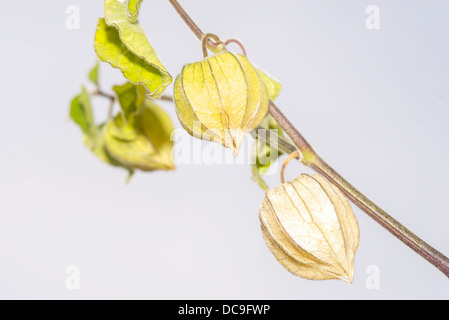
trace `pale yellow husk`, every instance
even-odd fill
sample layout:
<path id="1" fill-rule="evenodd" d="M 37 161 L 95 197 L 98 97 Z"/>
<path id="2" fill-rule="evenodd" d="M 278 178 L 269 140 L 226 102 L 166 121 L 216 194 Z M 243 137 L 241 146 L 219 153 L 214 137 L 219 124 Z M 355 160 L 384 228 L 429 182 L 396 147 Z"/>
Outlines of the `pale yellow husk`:
<path id="1" fill-rule="evenodd" d="M 296 179 L 267 191 L 259 212 L 263 237 L 268 247 L 279 262 L 290 272 L 303 278 L 314 280 L 340 279 L 352 283 L 354 274 L 354 258 L 359 245 L 360 234 L 357 221 L 348 201 L 344 194 L 337 188 L 320 175 L 309 175 L 303 174 Z"/>
<path id="2" fill-rule="evenodd" d="M 268 91 L 258 72 L 245 57 L 225 51 L 214 56 L 205 59 L 199 62 L 185 65 L 174 83 L 174 98 L 178 117 L 182 125 L 193 136 L 203 139 L 216 141 L 233 150 L 236 156 L 247 132 L 255 128 L 263 119 L 267 113 L 269 100 Z"/>

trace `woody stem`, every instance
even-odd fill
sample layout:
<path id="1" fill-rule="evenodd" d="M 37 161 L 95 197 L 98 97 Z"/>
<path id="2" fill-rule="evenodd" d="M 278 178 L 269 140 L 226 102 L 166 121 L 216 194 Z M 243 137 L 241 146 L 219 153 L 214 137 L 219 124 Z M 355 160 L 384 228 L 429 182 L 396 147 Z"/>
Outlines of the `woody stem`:
<path id="1" fill-rule="evenodd" d="M 169 1 L 186 24 L 200 41 L 202 40 L 205 34 L 197 25 L 178 2 L 177 0 L 169 0 Z M 208 48 L 213 49 L 217 47 L 218 43 L 210 40 L 208 40 Z"/>

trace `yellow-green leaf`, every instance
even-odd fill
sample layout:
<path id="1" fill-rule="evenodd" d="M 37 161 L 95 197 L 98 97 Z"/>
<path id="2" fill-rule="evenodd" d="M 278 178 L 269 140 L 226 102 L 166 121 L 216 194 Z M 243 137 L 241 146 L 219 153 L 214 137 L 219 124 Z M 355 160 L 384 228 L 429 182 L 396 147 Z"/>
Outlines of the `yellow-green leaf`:
<path id="1" fill-rule="evenodd" d="M 85 95 L 85 90 L 83 87 L 83 93 L 80 94 L 74 97 L 71 102 L 70 112 L 70 116 L 75 123 L 82 129 L 83 133 L 89 135 L 91 132 L 93 125 L 94 127 L 92 111 L 90 105 L 90 100 L 87 99 L 87 104 L 86 102 L 86 98 L 82 96 Z"/>
<path id="2" fill-rule="evenodd" d="M 282 88 L 282 84 L 261 70 L 256 68 L 256 69 L 258 73 L 265 85 L 267 89 L 270 100 L 274 101 L 279 95 Z"/>
<path id="3" fill-rule="evenodd" d="M 127 79 L 136 84 L 140 83 L 146 86 L 154 97 L 156 97 L 162 93 L 166 86 L 171 82 L 171 78 L 169 79 L 157 68 L 143 59 L 131 52 L 121 40 L 118 30 L 112 26 L 108 26 L 103 18 L 100 17 L 96 33 L 94 46 L 97 54 L 100 60 L 110 63 L 114 67 L 119 68 Z"/>
<path id="4" fill-rule="evenodd" d="M 162 93 L 167 85 L 171 83 L 172 79 L 165 67 L 159 59 L 156 52 L 150 43 L 141 26 L 136 21 L 130 21 L 128 15 L 131 13 L 137 14 L 140 2 L 132 2 L 136 5 L 136 9 L 131 12 L 126 4 L 117 0 L 105 0 L 105 19 L 100 19 L 95 40 L 95 49 L 100 59 L 109 63 L 115 67 L 121 69 L 125 76 L 134 83 L 139 83 L 145 85 L 148 89 L 153 97 L 159 97 Z"/>
<path id="5" fill-rule="evenodd" d="M 258 139 L 253 146 L 253 150 L 256 156 L 255 160 L 256 160 L 254 165 L 257 169 L 258 175 L 264 175 L 268 171 L 270 167 L 278 158 L 282 153 L 282 152 L 273 146 L 271 146 L 264 141 Z"/>
<path id="6" fill-rule="evenodd" d="M 111 157 L 105 148 L 103 136 L 103 125 L 96 125 L 92 110 L 90 96 L 85 87 L 82 87 L 81 93 L 74 98 L 71 103 L 70 115 L 74 122 L 79 125 L 83 132 L 83 142 L 97 157 L 109 165 L 121 167 L 125 168 L 129 173 L 129 178 L 132 174 L 134 170 L 130 168 Z"/>
<path id="7" fill-rule="evenodd" d="M 267 173 L 269 169 L 277 160 L 282 154 L 282 152 L 277 146 L 278 141 L 271 141 L 271 143 L 267 143 L 261 139 L 257 138 L 253 145 L 252 154 L 252 179 L 260 185 L 263 190 L 268 189 L 267 185 L 262 176 Z M 284 137 L 283 130 L 277 123 L 271 115 L 267 114 L 267 115 L 259 126 L 262 130 L 266 130 L 270 132 L 270 137 L 274 138 L 277 136 Z"/>
<path id="8" fill-rule="evenodd" d="M 126 119 L 128 119 L 135 113 L 139 112 L 145 98 L 145 88 L 141 85 L 136 85 L 132 83 L 128 82 L 122 85 L 117 85 L 113 87 L 118 99 L 120 105 Z"/>
<path id="9" fill-rule="evenodd" d="M 98 73 L 99 75 L 99 63 L 97 60 L 97 62 L 93 68 L 89 71 L 88 77 L 91 82 L 98 86 L 99 84 Z"/>

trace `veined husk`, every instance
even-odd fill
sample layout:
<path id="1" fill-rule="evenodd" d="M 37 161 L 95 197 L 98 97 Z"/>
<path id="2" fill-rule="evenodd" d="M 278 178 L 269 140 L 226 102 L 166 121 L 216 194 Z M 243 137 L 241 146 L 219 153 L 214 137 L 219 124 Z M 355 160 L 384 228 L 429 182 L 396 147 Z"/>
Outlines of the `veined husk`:
<path id="1" fill-rule="evenodd" d="M 288 271 L 303 278 L 314 280 L 340 279 L 351 283 L 354 275 L 354 259 L 359 243 L 360 234 L 357 221 L 348 201 L 344 194 L 322 176 L 301 174 L 297 179 L 267 191 L 259 212 L 259 216 L 262 226 L 263 237 L 267 245 L 275 257 Z"/>
<path id="2" fill-rule="evenodd" d="M 269 97 L 266 86 L 256 70 L 245 57 L 225 51 L 214 56 L 205 59 L 199 62 L 185 65 L 174 83 L 174 98 L 178 117 L 184 128 L 192 135 L 199 138 L 216 141 L 233 150 L 234 154 L 237 154 L 246 133 L 256 127 L 262 121 L 268 110 Z"/>
<path id="3" fill-rule="evenodd" d="M 122 114 L 118 114 L 115 118 L 107 123 L 104 129 L 103 135 L 108 153 L 115 159 L 126 166 L 144 171 L 165 170 L 174 170 L 175 166 L 172 160 L 171 153 L 173 146 L 173 142 L 170 138 L 173 131 L 173 125 L 169 116 L 164 110 L 150 100 L 146 99 L 143 103 L 140 112 L 129 117 L 125 122 Z"/>

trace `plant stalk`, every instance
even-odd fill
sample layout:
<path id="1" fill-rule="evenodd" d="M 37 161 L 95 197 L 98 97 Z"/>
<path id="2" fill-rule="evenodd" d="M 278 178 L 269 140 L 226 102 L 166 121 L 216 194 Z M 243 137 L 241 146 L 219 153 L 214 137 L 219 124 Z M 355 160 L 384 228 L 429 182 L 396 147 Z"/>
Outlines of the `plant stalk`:
<path id="1" fill-rule="evenodd" d="M 425 242 L 409 230 L 370 200 L 354 187 L 331 167 L 316 153 L 312 147 L 293 125 L 276 106 L 273 102 L 270 101 L 269 112 L 282 128 L 302 154 L 302 162 L 324 176 L 330 181 L 334 183 L 350 200 L 377 222 L 404 243 L 449 277 L 449 259 L 441 253 Z M 198 27 L 181 6 L 177 0 L 169 0 L 185 23 L 201 41 L 204 36 L 203 31 Z"/>
<path id="2" fill-rule="evenodd" d="M 269 145 L 271 141 L 276 141 L 277 143 L 277 149 L 284 154 L 290 154 L 296 151 L 297 151 L 297 147 L 293 145 L 286 139 L 274 133 L 271 132 L 275 130 L 272 130 L 259 126 L 252 130 L 251 133 L 254 139 L 259 139 L 264 143 Z"/>
<path id="3" fill-rule="evenodd" d="M 169 0 L 169 1 L 186 24 L 200 41 L 204 38 L 205 34 L 197 25 L 191 18 L 179 3 L 177 0 Z M 209 39 L 208 41 L 207 39 L 208 45 L 207 47 L 213 50 L 218 47 L 219 43 L 214 42 Z"/>

